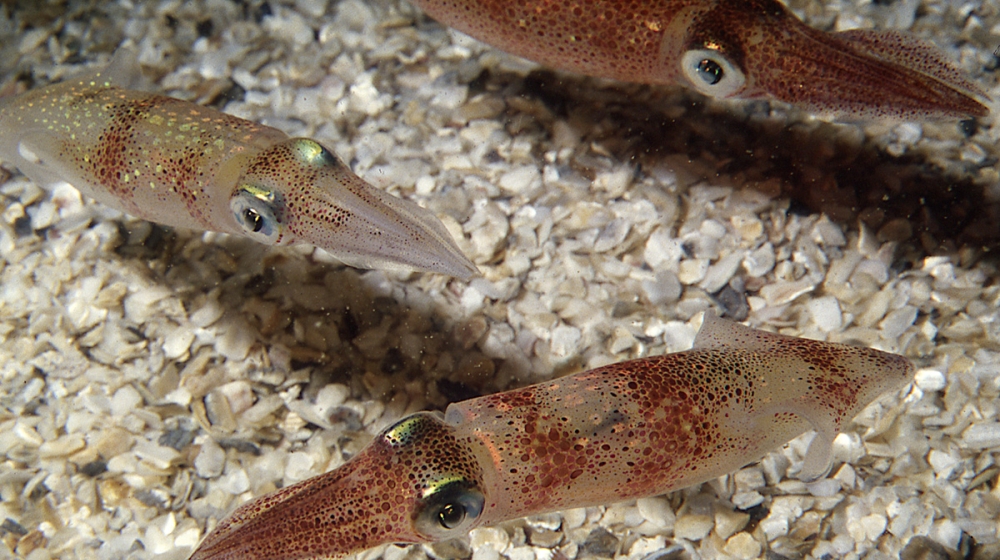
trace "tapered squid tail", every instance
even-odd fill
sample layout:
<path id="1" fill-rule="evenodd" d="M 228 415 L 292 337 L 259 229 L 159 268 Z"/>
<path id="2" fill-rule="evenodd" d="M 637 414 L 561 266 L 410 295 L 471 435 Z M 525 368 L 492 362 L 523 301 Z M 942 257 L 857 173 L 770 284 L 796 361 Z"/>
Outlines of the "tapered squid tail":
<path id="1" fill-rule="evenodd" d="M 773 59 L 755 61 L 770 66 L 753 69 L 757 88 L 768 95 L 803 108 L 823 118 L 838 119 L 884 119 L 917 120 L 932 118 L 980 117 L 989 114 L 989 96 L 951 64 L 937 48 L 927 42 L 899 32 L 858 30 L 839 33 L 825 33 L 797 23 L 790 29 L 783 30 L 784 36 L 774 42 L 781 46 Z"/>

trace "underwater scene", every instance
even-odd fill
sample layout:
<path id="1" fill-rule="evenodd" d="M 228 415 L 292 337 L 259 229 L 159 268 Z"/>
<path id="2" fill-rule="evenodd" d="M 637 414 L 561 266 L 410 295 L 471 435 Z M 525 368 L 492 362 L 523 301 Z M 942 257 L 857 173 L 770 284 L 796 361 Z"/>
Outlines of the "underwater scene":
<path id="1" fill-rule="evenodd" d="M 0 11 L 0 558 L 216 560 L 309 558 L 515 560 L 987 559 L 1000 557 L 1000 134 L 995 101 L 1000 60 L 1000 3 L 969 0 L 478 0 L 3 0 Z"/>

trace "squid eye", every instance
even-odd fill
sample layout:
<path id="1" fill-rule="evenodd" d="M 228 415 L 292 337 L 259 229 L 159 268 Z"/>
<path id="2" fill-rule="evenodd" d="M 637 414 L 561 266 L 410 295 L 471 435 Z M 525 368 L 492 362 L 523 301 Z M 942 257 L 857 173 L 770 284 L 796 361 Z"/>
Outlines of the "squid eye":
<path id="1" fill-rule="evenodd" d="M 242 229 L 244 234 L 257 242 L 274 245 L 281 239 L 281 225 L 276 216 L 276 205 L 272 193 L 263 193 L 255 189 L 247 187 L 239 187 L 230 202 L 230 208 L 236 221 Z"/>
<path id="2" fill-rule="evenodd" d="M 415 514 L 414 525 L 418 532 L 431 539 L 436 540 L 447 538 L 455 533 L 468 531 L 483 512 L 485 501 L 483 493 L 470 481 L 463 479 L 449 481 L 431 490 L 420 500 Z"/>
<path id="3" fill-rule="evenodd" d="M 716 50 L 706 49 L 696 49 L 685 52 L 681 60 L 682 72 L 694 89 L 706 95 L 717 98 L 725 98 L 734 96 L 743 90 L 746 80 L 743 72 L 720 52 Z"/>
<path id="4" fill-rule="evenodd" d="M 723 78 L 725 73 L 721 66 L 715 61 L 708 58 L 704 58 L 696 65 L 696 71 L 699 77 L 709 85 L 717 85 Z"/>
<path id="5" fill-rule="evenodd" d="M 467 515 L 467 511 L 464 505 L 460 503 L 447 503 L 438 508 L 437 515 L 438 521 L 440 526 L 445 529 L 454 529 L 460 526 L 465 520 Z"/>
<path id="6" fill-rule="evenodd" d="M 258 233 L 265 227 L 265 218 L 260 215 L 257 210 L 250 208 L 245 208 L 241 216 L 243 222 L 243 226 L 248 229 L 252 229 L 253 233 Z"/>

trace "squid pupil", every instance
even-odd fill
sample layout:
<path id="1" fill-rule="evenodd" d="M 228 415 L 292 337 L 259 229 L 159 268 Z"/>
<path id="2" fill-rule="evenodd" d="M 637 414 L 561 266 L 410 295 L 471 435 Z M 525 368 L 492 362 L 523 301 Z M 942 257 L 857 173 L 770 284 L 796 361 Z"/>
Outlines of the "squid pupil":
<path id="1" fill-rule="evenodd" d="M 465 517 L 465 508 L 459 504 L 453 504 L 449 503 L 442 506 L 438 513 L 438 519 L 441 525 L 447 529 L 452 529 L 461 524 Z"/>
<path id="2" fill-rule="evenodd" d="M 697 66 L 697 70 L 701 78 L 709 85 L 716 85 L 723 79 L 724 71 L 718 63 L 710 59 L 701 59 Z"/>
<path id="3" fill-rule="evenodd" d="M 257 211 L 251 208 L 244 210 L 244 219 L 246 224 L 252 227 L 252 232 L 259 232 L 264 228 L 263 219 Z"/>

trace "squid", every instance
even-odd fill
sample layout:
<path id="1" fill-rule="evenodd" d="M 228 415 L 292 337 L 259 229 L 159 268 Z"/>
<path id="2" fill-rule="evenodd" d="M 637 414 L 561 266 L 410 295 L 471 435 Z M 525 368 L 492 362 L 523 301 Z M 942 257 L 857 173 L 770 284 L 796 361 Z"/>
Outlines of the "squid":
<path id="1" fill-rule="evenodd" d="M 43 186 L 64 181 L 99 202 L 139 218 L 174 227 L 223 232 L 274 246 L 302 242 L 318 246 L 347 264 L 363 268 L 408 269 L 436 272 L 467 280 L 479 272 L 464 255 L 437 217 L 414 203 L 391 196 L 363 181 L 321 143 L 307 138 L 291 138 L 279 130 L 175 98 L 129 89 L 142 75 L 132 51 L 121 48 L 107 69 L 0 100 L 0 159 Z"/>
<path id="2" fill-rule="evenodd" d="M 532 386 L 452 404 L 442 413 L 420 412 L 393 423 L 347 463 L 327 473 L 284 488 L 239 507 L 204 539 L 191 560 L 337 558 L 386 543 L 425 543 L 459 537 L 474 528 L 534 514 L 652 496 L 697 484 L 739 469 L 808 430 L 816 430 L 800 469 L 799 478 L 815 479 L 828 473 L 832 464 L 831 444 L 844 423 L 883 393 L 902 388 L 913 377 L 914 365 L 902 356 L 875 350 L 773 334 L 721 319 L 707 312 L 692 350 L 619 363 Z"/>
<path id="3" fill-rule="evenodd" d="M 832 33 L 814 29 L 801 22 L 777 0 L 574 0 L 410 0 L 430 16 L 494 47 L 552 68 L 621 81 L 654 84 L 681 84 L 713 98 L 772 99 L 789 103 L 827 120 L 915 120 L 988 115 L 988 95 L 949 63 L 942 52 L 929 43 L 896 31 L 856 30 Z"/>

